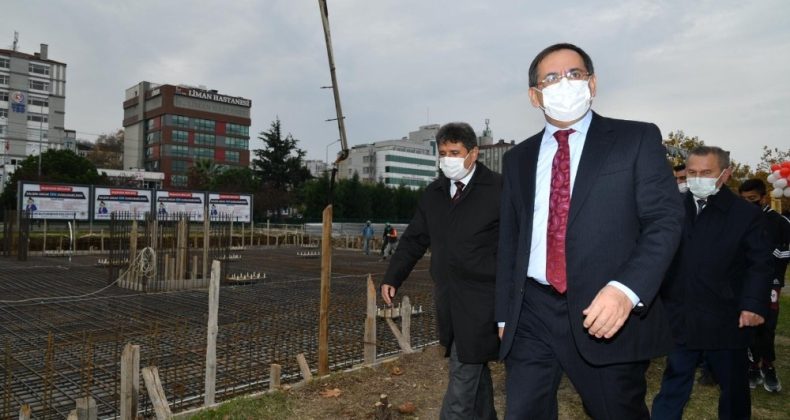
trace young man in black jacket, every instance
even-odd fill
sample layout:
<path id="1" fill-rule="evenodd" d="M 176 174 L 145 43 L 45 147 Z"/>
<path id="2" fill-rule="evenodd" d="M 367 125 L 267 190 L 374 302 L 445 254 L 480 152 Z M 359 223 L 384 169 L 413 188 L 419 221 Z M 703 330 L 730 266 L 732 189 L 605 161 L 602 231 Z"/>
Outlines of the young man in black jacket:
<path id="1" fill-rule="evenodd" d="M 781 291 L 785 284 L 785 274 L 790 258 L 790 222 L 770 207 L 765 184 L 762 179 L 748 179 L 738 188 L 741 197 L 761 208 L 764 213 L 768 237 L 771 242 L 771 250 L 774 270 L 768 315 L 765 323 L 757 328 L 754 340 L 749 348 L 752 360 L 749 370 L 749 384 L 752 389 L 762 383 L 765 389 L 770 392 L 779 392 L 782 387 L 773 364 L 776 358 L 774 345 L 779 309 L 779 298 Z"/>

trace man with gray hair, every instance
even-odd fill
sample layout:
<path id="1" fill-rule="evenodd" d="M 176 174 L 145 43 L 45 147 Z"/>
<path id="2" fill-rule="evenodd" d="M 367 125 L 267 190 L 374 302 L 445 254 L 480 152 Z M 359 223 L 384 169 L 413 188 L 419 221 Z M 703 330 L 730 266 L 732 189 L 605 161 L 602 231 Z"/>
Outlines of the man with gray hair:
<path id="1" fill-rule="evenodd" d="M 745 419 L 750 417 L 750 392 L 747 374 L 748 370 L 747 349 L 756 326 L 762 324 L 767 313 L 772 278 L 770 252 L 762 213 L 759 208 L 742 200 L 727 187 L 726 183 L 731 175 L 729 153 L 718 147 L 700 146 L 690 152 L 686 164 L 689 191 L 684 198 L 686 215 L 681 242 L 662 288 L 661 293 L 672 331 L 674 347 L 668 356 L 660 391 L 653 401 L 652 417 L 658 419 L 680 419 L 693 387 L 694 372 L 699 359 L 703 358 L 718 381 L 721 390 L 717 416 L 722 419 Z"/>

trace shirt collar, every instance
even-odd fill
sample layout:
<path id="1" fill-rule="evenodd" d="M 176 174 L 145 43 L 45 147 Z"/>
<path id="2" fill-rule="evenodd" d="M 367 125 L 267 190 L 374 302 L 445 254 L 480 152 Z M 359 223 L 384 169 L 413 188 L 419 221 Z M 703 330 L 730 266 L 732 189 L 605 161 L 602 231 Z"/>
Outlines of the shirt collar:
<path id="1" fill-rule="evenodd" d="M 464 185 L 465 186 L 469 185 L 469 183 L 471 179 L 477 168 L 477 162 L 475 162 L 473 167 L 471 171 L 465 177 L 460 180 Z"/>
<path id="2" fill-rule="evenodd" d="M 588 110 L 584 117 L 569 127 L 564 129 L 572 129 L 576 132 L 581 134 L 583 138 L 585 138 L 592 120 L 592 116 L 593 114 L 591 110 Z M 553 137 L 555 132 L 562 129 L 553 125 L 547 121 L 546 124 L 545 129 L 547 137 Z"/>

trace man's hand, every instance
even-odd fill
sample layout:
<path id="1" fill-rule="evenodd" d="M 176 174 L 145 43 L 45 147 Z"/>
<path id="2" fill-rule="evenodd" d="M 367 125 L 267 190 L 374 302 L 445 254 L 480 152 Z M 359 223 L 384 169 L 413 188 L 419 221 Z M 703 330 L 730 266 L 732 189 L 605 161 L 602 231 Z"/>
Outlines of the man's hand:
<path id="1" fill-rule="evenodd" d="M 499 327 L 498 330 L 498 335 L 500 339 L 500 341 L 503 337 L 504 331 L 504 327 Z"/>
<path id="2" fill-rule="evenodd" d="M 752 312 L 743 310 L 745 311 L 741 311 L 739 321 L 739 328 L 750 327 L 758 326 L 764 323 L 765 319 L 761 316 Z"/>
<path id="3" fill-rule="evenodd" d="M 585 316 L 583 323 L 584 327 L 588 329 L 588 333 L 598 338 L 604 338 L 608 339 L 614 336 L 624 324 L 633 308 L 633 304 L 626 294 L 614 286 L 608 285 L 601 289 L 592 302 L 583 312 Z"/>
<path id="4" fill-rule="evenodd" d="M 397 289 L 393 286 L 385 284 L 384 283 L 381 287 L 381 295 L 384 301 L 387 305 L 391 305 L 392 303 L 392 298 L 394 298 Z"/>

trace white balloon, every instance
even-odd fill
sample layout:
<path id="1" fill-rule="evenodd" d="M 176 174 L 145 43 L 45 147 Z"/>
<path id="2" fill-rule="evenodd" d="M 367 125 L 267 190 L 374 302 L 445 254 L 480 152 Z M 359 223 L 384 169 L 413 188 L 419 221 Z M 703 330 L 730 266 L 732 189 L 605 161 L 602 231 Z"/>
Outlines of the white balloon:
<path id="1" fill-rule="evenodd" d="M 788 186 L 788 182 L 787 179 L 783 178 L 779 178 L 781 179 L 777 179 L 773 184 L 774 187 L 779 189 L 783 189 Z"/>
<path id="2" fill-rule="evenodd" d="M 784 197 L 790 198 L 790 187 L 786 187 L 783 192 Z"/>
<path id="3" fill-rule="evenodd" d="M 777 179 L 774 175 L 773 173 L 767 176 L 767 181 L 769 184 L 773 184 Z"/>
<path id="4" fill-rule="evenodd" d="M 771 191 L 771 196 L 774 198 L 779 198 L 783 197 L 784 193 L 782 189 L 775 189 Z"/>
<path id="5" fill-rule="evenodd" d="M 782 178 L 780 170 L 777 170 L 772 173 L 772 174 L 776 180 L 777 179 Z"/>

